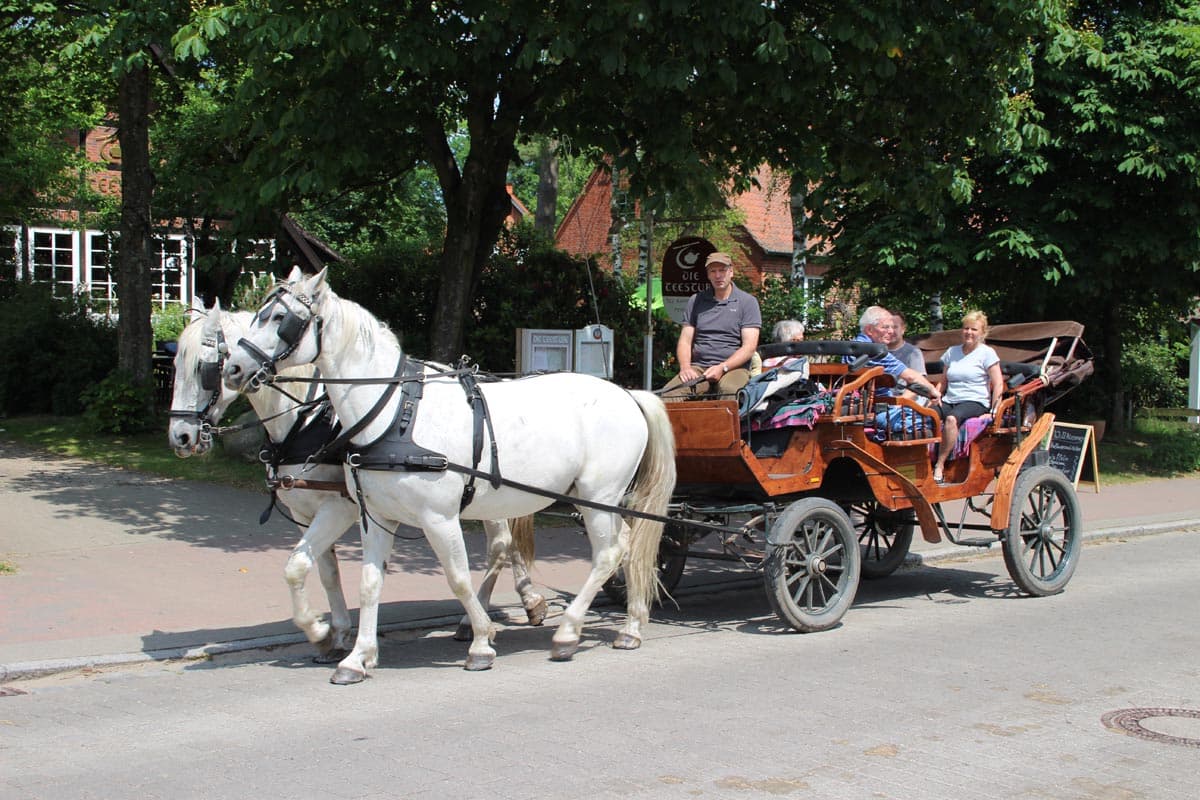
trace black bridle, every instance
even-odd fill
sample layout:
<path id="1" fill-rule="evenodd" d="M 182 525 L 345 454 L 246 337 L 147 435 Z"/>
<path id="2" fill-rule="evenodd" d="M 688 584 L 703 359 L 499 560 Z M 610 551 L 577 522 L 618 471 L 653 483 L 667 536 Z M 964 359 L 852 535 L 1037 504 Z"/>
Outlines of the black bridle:
<path id="1" fill-rule="evenodd" d="M 249 385 L 256 389 L 269 382 L 276 375 L 278 362 L 288 357 L 297 347 L 310 326 L 315 323 L 316 350 L 319 355 L 321 348 L 321 335 L 323 319 L 312 312 L 312 300 L 304 295 L 293 292 L 285 285 L 279 285 L 267 296 L 263 306 L 256 316 L 256 322 L 264 324 L 272 318 L 276 306 L 282 307 L 284 313 L 275 333 L 280 341 L 273 356 L 268 354 L 244 337 L 237 344 L 259 362 L 259 370 L 249 379 Z M 284 301 L 285 294 L 295 298 L 306 312 L 303 316 Z"/>
<path id="2" fill-rule="evenodd" d="M 218 421 L 209 419 L 209 415 L 221 397 L 221 374 L 229 351 L 222 329 L 218 328 L 215 339 L 204 340 L 202 344 L 216 352 L 216 359 L 209 361 L 201 359 L 198 368 L 201 389 L 209 393 L 202 406 L 197 409 L 169 409 L 168 417 L 194 420 L 200 427 L 200 441 L 212 442 L 212 425 Z"/>

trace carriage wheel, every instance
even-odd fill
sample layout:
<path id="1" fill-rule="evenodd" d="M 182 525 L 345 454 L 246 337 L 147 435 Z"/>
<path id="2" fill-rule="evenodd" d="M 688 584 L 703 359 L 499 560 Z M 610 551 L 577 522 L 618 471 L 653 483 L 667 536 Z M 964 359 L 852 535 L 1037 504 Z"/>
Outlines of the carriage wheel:
<path id="1" fill-rule="evenodd" d="M 1004 560 L 1010 576 L 1021 589 L 1034 596 L 1045 596 L 1061 592 L 1070 579 L 1077 565 L 1081 546 L 1081 513 L 1073 485 L 1059 470 L 1046 466 L 1030 467 L 1018 476 L 1013 490 L 1009 526 L 1002 539 Z"/>
<path id="2" fill-rule="evenodd" d="M 669 593 L 675 589 L 681 578 L 685 567 L 687 551 L 687 542 L 683 526 L 677 523 L 668 523 L 664 527 L 658 555 L 658 578 L 664 590 Z M 622 606 L 627 605 L 627 594 L 623 566 L 619 566 L 617 570 L 602 586 L 605 595 L 615 604 Z"/>
<path id="3" fill-rule="evenodd" d="M 837 504 L 822 498 L 804 498 L 789 505 L 771 527 L 766 547 L 764 578 L 768 597 L 777 615 L 800 632 L 813 632 L 827 629 L 837 624 L 853 601 L 860 577 L 860 550 L 848 516 Z"/>
<path id="4" fill-rule="evenodd" d="M 914 529 L 914 517 L 912 511 L 889 511 L 872 499 L 849 505 L 847 511 L 857 534 L 861 552 L 861 572 L 864 579 L 875 579 L 890 575 L 903 564 L 910 548 Z"/>

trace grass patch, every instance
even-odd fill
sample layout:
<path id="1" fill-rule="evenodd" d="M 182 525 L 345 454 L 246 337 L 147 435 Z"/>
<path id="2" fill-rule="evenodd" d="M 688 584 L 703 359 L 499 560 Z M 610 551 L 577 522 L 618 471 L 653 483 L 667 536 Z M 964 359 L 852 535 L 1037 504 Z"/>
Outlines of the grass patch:
<path id="1" fill-rule="evenodd" d="M 0 575 L 9 575 L 16 574 L 17 570 L 16 566 L 6 561 L 0 561 Z"/>
<path id="2" fill-rule="evenodd" d="M 1119 483 L 1154 478 L 1168 478 L 1194 474 L 1200 467 L 1200 431 L 1186 424 L 1138 419 L 1130 430 L 1118 434 L 1108 433 L 1097 448 L 1102 482 Z"/>
<path id="3" fill-rule="evenodd" d="M 207 454 L 184 459 L 178 458 L 167 444 L 165 421 L 160 431 L 127 435 L 98 433 L 80 417 L 29 416 L 0 420 L 0 438 L 56 454 L 138 471 L 157 476 L 182 480 L 192 480 L 263 492 L 264 470 L 261 464 L 226 455 L 218 443 Z"/>

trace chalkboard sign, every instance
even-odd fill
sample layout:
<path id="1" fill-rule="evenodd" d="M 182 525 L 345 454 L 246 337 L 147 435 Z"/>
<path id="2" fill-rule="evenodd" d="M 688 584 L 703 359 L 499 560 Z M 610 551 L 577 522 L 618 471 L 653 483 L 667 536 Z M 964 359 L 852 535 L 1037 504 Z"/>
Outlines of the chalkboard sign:
<path id="1" fill-rule="evenodd" d="M 1096 490 L 1099 491 L 1099 471 L 1092 426 L 1058 422 L 1054 422 L 1048 441 L 1049 465 L 1063 472 L 1077 489 L 1085 464 L 1089 467 L 1087 480 L 1095 485 Z"/>

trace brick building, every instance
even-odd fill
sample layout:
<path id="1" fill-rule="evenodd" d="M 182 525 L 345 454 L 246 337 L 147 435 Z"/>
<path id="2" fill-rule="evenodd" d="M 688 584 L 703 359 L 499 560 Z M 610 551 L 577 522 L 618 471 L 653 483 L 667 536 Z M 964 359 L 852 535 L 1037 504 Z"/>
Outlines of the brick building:
<path id="1" fill-rule="evenodd" d="M 736 245 L 731 253 L 735 269 L 757 285 L 768 275 L 790 276 L 792 272 L 793 230 L 791 215 L 790 181 L 787 176 L 776 175 L 766 165 L 757 172 L 755 187 L 728 199 L 729 207 L 739 211 L 744 221 L 729 232 Z M 596 257 L 601 264 L 610 269 L 614 266 L 612 233 L 613 211 L 612 173 L 604 168 L 597 168 L 589 178 L 580 195 L 568 210 L 556 233 L 555 242 L 558 247 L 575 255 Z M 620 237 L 620 257 L 623 265 L 637 265 L 636 225 Z M 805 288 L 814 289 L 820 284 L 825 266 L 808 265 L 803 277 Z M 640 217 L 635 208 L 631 216 L 636 219 Z M 808 233 L 808 242 L 818 238 Z"/>

